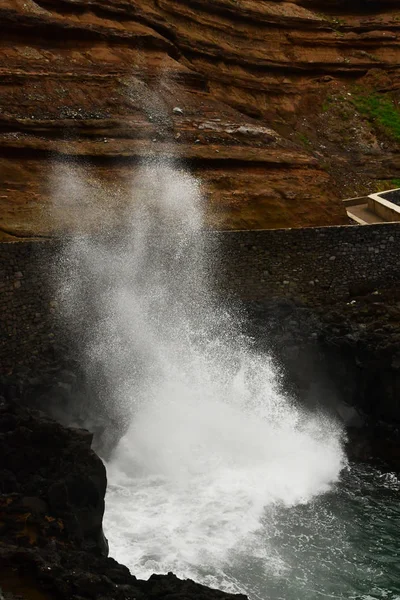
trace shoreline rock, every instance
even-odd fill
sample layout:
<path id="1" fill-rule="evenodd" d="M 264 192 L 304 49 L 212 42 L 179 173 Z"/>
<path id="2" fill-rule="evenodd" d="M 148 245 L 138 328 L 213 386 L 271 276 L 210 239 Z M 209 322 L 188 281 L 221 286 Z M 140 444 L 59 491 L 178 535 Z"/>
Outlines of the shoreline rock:
<path id="1" fill-rule="evenodd" d="M 247 307 L 249 318 L 248 332 L 253 338 L 257 347 L 273 356 L 281 373 L 282 386 L 309 409 L 322 408 L 338 416 L 345 424 L 349 439 L 347 447 L 351 457 L 357 460 L 380 462 L 400 472 L 400 362 L 399 358 L 400 338 L 400 301 L 396 294 L 374 293 L 352 297 L 348 302 L 316 306 L 298 305 L 286 300 L 252 304 Z"/>
<path id="2" fill-rule="evenodd" d="M 108 550 L 102 529 L 106 483 L 105 467 L 92 448 L 93 436 L 98 447 L 105 451 L 116 443 L 116 438 L 108 441 L 100 409 L 98 421 L 92 421 L 94 435 L 83 428 L 96 397 L 87 396 L 87 383 L 78 362 L 70 359 L 61 361 L 54 357 L 54 362 L 42 366 L 40 374 L 32 369 L 14 373 L 0 382 L 0 432 L 0 588 L 4 600 L 126 600 L 199 598 L 203 600 L 227 600 L 232 596 L 187 580 L 183 581 L 172 575 L 153 575 L 147 582 L 136 579 L 126 567 L 107 557 Z M 347 426 L 348 436 L 347 450 L 351 459 L 374 463 L 400 472 L 400 416 L 397 412 L 396 393 L 400 378 L 398 351 L 400 302 L 396 299 L 368 295 L 338 306 L 306 307 L 283 301 L 247 306 L 249 319 L 247 332 L 253 336 L 255 346 L 272 354 L 281 372 L 282 385 L 296 398 L 312 409 L 318 405 L 339 415 Z M 376 394 L 386 394 L 384 402 L 378 401 Z M 49 414 L 62 422 L 52 420 Z M 73 423 L 76 427 L 64 427 Z"/>
<path id="3" fill-rule="evenodd" d="M 28 539 L 30 543 L 40 546 L 45 543 L 49 536 L 64 544 L 73 544 L 78 548 L 106 556 L 109 550 L 102 531 L 102 523 L 107 479 L 104 464 L 91 448 L 93 435 L 85 429 L 65 428 L 38 411 L 30 410 L 15 402 L 3 401 L 0 406 L 0 486 L 3 509 L 7 515 L 21 514 L 20 527 L 12 528 L 16 537 Z M 6 534 L 10 529 L 5 525 Z"/>
<path id="4" fill-rule="evenodd" d="M 108 547 L 102 531 L 102 522 L 106 484 L 106 472 L 103 463 L 91 448 L 92 434 L 86 430 L 63 427 L 39 411 L 31 410 L 15 401 L 0 399 L 0 597 L 5 600 L 124 600 L 167 599 L 229 600 L 233 595 L 205 587 L 190 580 L 181 580 L 171 573 L 167 575 L 152 575 L 148 581 L 137 580 L 127 568 L 108 556 Z M 245 600 L 245 596 L 237 595 L 238 600 Z"/>

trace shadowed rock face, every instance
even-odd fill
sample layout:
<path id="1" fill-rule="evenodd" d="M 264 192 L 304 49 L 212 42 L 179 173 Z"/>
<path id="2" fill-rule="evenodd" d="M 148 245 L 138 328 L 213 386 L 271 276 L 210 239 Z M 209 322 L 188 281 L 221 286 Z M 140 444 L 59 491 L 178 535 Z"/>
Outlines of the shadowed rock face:
<path id="1" fill-rule="evenodd" d="M 6 402 L 0 398 L 0 448 L 1 452 L 0 469 L 1 476 L 0 499 L 2 510 L 2 536 L 14 536 L 16 544 L 19 538 L 31 545 L 41 546 L 52 539 L 103 555 L 107 555 L 108 549 L 102 531 L 102 523 L 106 485 L 106 474 L 104 465 L 91 449 L 92 434 L 82 429 L 67 429 L 45 417 L 43 413 L 27 410 L 14 402 Z"/>
<path id="2" fill-rule="evenodd" d="M 101 600 L 135 600 L 194 598 L 198 600 L 245 600 L 245 596 L 235 596 L 205 587 L 190 580 L 181 581 L 171 573 L 167 575 L 154 575 L 147 581 L 137 580 L 126 567 L 107 557 L 108 548 L 102 532 L 106 477 L 104 465 L 91 449 L 91 435 L 87 430 L 65 428 L 36 411 L 32 411 L 18 403 L 0 398 L 0 597 L 5 600 L 87 600 L 95 598 Z"/>
<path id="3" fill-rule="evenodd" d="M 350 302 L 333 302 L 329 305 L 300 306 L 285 300 L 278 302 L 255 303 L 248 306 L 250 333 L 262 349 L 271 352 L 283 369 L 284 386 L 294 396 L 311 409 L 317 407 L 337 415 L 345 423 L 348 435 L 347 449 L 350 457 L 385 464 L 400 473 L 400 339 L 398 323 L 400 310 L 399 293 L 394 288 L 373 293 L 355 292 Z"/>
<path id="4" fill-rule="evenodd" d="M 208 225 L 221 228 L 254 228 L 343 224 L 348 219 L 338 198 L 370 189 L 372 179 L 393 179 L 400 170 L 396 142 L 365 119 L 355 116 L 355 106 L 338 111 L 334 108 L 352 93 L 353 85 L 386 93 L 398 88 L 400 12 L 395 2 L 362 1 L 349 3 L 305 0 L 294 2 L 240 0 L 70 0 L 2 0 L 0 8 L 0 119 L 1 239 L 52 234 L 54 228 L 45 211 L 51 197 L 50 164 L 61 157 L 84 160 L 91 176 L 107 182 L 122 182 L 122 197 L 140 159 L 161 156 L 180 157 L 200 176 L 208 203 Z"/>

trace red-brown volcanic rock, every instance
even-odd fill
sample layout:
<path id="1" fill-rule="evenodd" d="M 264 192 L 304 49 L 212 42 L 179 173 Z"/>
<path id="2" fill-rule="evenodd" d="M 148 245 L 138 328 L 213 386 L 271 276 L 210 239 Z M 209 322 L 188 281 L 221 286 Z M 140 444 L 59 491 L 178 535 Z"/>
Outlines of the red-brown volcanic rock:
<path id="1" fill-rule="evenodd" d="M 372 124 L 344 123 L 334 110 L 324 115 L 322 107 L 326 99 L 349 93 L 355 83 L 387 93 L 398 88 L 400 13 L 395 2 L 354 2 L 352 11 L 347 11 L 348 2 L 227 0 L 2 0 L 0 7 L 0 195 L 2 239 L 47 235 L 55 229 L 46 214 L 51 195 L 51 182 L 60 156 L 86 161 L 91 176 L 114 184 L 130 179 L 143 157 L 178 156 L 201 179 L 208 202 L 208 224 L 219 228 L 252 228 L 346 224 L 347 219 L 339 197 L 363 190 L 373 178 L 390 179 L 400 173 L 396 142 L 382 143 Z M 347 143 L 339 129 L 344 127 L 349 135 Z"/>

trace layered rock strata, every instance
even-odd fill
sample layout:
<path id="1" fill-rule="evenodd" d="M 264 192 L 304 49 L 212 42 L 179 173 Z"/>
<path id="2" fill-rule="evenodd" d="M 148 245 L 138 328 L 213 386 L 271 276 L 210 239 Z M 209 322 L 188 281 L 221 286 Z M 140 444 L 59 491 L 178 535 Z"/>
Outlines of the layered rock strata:
<path id="1" fill-rule="evenodd" d="M 182 160 L 201 178 L 208 205 L 208 225 L 223 228 L 255 228 L 341 224 L 347 219 L 339 198 L 373 186 L 373 180 L 391 180 L 400 170 L 397 141 L 365 116 L 358 114 L 351 99 L 358 92 L 397 93 L 398 83 L 400 13 L 395 3 L 341 3 L 228 0 L 189 2 L 185 0 L 3 0 L 0 9 L 0 131 L 1 223 L 2 240 L 53 234 L 55 226 L 47 211 L 53 193 L 56 158 L 78 158 L 91 165 L 89 171 L 107 187 L 109 181 L 122 182 L 122 197 L 132 196 L 130 183 L 125 190 L 123 181 L 132 180 L 138 161 L 170 156 Z"/>

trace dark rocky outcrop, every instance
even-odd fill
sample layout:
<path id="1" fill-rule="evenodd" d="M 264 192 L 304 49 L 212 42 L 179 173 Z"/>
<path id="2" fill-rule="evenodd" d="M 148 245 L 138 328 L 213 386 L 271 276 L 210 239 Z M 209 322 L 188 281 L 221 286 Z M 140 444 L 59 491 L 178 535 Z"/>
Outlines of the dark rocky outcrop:
<path id="1" fill-rule="evenodd" d="M 104 465 L 91 448 L 93 434 L 82 428 L 90 418 L 99 449 L 104 453 L 112 447 L 118 437 L 118 421 L 107 427 L 103 423 L 110 417 L 97 405 L 97 422 L 93 420 L 93 407 L 98 400 L 94 390 L 91 395 L 78 361 L 70 358 L 60 367 L 59 356 L 57 362 L 44 364 L 41 372 L 29 370 L 15 371 L 2 379 L 0 393 L 5 395 L 0 404 L 0 588 L 5 600 L 134 600 L 171 600 L 199 598 L 203 600 L 228 600 L 229 595 L 198 585 L 191 581 L 181 581 L 171 574 L 165 576 L 153 575 L 147 582 L 138 580 L 126 568 L 107 556 L 107 546 L 102 530 L 106 477 Z M 286 300 L 247 305 L 250 319 L 248 329 L 257 346 L 272 353 L 281 369 L 283 387 L 310 409 L 322 408 L 335 414 L 345 422 L 348 430 L 348 454 L 354 459 L 379 463 L 392 470 L 400 471 L 400 424 L 399 395 L 400 377 L 399 344 L 400 300 L 394 291 L 365 293 L 359 288 L 348 302 L 326 305 L 301 306 Z M 73 422 L 77 428 L 67 428 L 42 413 L 38 406 L 66 424 Z M 107 435 L 111 428 L 117 437 L 113 439 Z"/>
<path id="2" fill-rule="evenodd" d="M 377 292 L 363 294 L 361 289 L 345 302 L 328 305 L 299 306 L 287 300 L 253 304 L 248 307 L 251 319 L 249 329 L 259 347 L 272 353 L 281 369 L 283 386 L 291 391 L 299 400 L 312 409 L 321 406 L 336 415 L 345 422 L 349 433 L 349 453 L 356 458 L 371 460 L 382 460 L 400 472 L 400 362 L 399 358 L 400 338 L 400 299 L 392 288 L 391 293 Z"/>
<path id="3" fill-rule="evenodd" d="M 78 360 L 71 357 L 71 350 L 67 358 L 65 346 L 59 348 L 56 343 L 53 347 L 54 354 L 41 355 L 41 362 L 33 365 L 15 369 L 13 373 L 0 377 L 0 393 L 6 400 L 13 401 L 18 398 L 24 406 L 41 412 L 65 427 L 73 427 L 78 431 L 86 429 L 90 430 L 92 446 L 106 460 L 125 430 L 123 425 L 114 410 L 113 403 L 108 402 L 104 395 L 104 389 L 108 391 L 106 384 L 99 385 L 100 373 L 96 378 L 91 377 L 89 382 L 87 374 Z"/>
<path id="4" fill-rule="evenodd" d="M 24 408 L 15 402 L 4 401 L 0 408 L 0 487 L 5 511 L 10 514 L 19 513 L 26 516 L 20 521 L 20 531 L 15 535 L 27 538 L 39 546 L 49 537 L 48 529 L 55 531 L 55 536 L 65 543 L 71 543 L 82 549 L 105 555 L 109 552 L 102 531 L 102 523 L 106 485 L 106 472 L 103 463 L 91 449 L 92 434 L 86 430 L 66 428 L 48 418 L 42 413 Z"/>
<path id="5" fill-rule="evenodd" d="M 91 449 L 92 436 L 87 430 L 66 428 L 48 418 L 42 413 L 28 409 L 17 402 L 1 399 L 0 404 L 0 597 L 6 600 L 125 600 L 170 599 L 227 600 L 233 596 L 197 584 L 189 580 L 181 581 L 171 573 L 167 575 L 154 575 L 147 581 L 137 580 L 126 567 L 107 557 L 107 545 L 102 532 L 102 521 L 106 483 L 105 466 Z"/>

